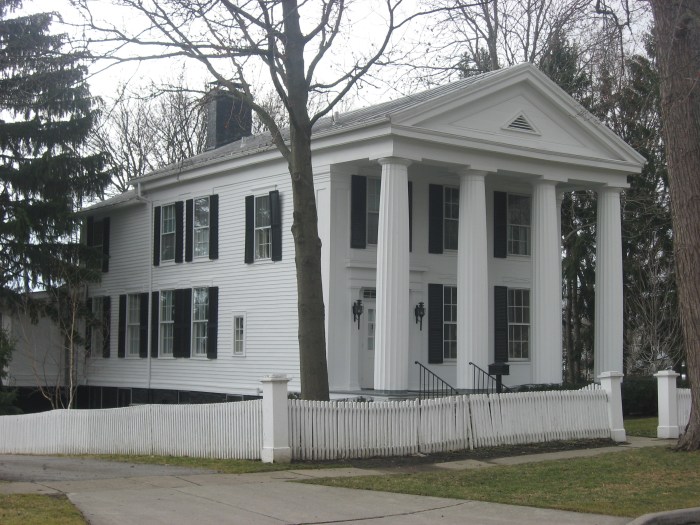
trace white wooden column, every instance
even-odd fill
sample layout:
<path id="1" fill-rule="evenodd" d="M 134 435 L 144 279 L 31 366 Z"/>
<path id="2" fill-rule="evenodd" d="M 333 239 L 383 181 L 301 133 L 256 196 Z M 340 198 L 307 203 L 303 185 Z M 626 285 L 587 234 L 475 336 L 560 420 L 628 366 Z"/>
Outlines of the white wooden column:
<path id="1" fill-rule="evenodd" d="M 560 383 L 562 379 L 562 338 L 561 285 L 560 281 L 561 269 L 560 237 L 558 231 L 556 182 L 541 180 L 535 182 L 533 186 L 532 213 L 532 265 L 530 358 L 532 363 L 534 383 Z"/>
<path id="2" fill-rule="evenodd" d="M 459 221 L 457 284 L 457 371 L 456 387 L 468 389 L 475 388 L 469 362 L 473 362 L 484 370 L 488 370 L 488 322 L 489 318 L 488 299 L 488 272 L 486 214 L 485 172 L 465 171 L 460 178 Z"/>
<path id="3" fill-rule="evenodd" d="M 597 227 L 595 285 L 594 363 L 595 377 L 604 372 L 612 371 L 623 372 L 623 293 L 620 188 L 604 187 L 597 192 Z"/>
<path id="4" fill-rule="evenodd" d="M 382 169 L 378 232 L 376 286 L 377 295 L 376 308 L 374 386 L 375 390 L 403 390 L 408 388 L 409 349 L 409 321 L 411 312 L 409 306 L 409 226 L 407 169 L 411 162 L 405 159 L 391 157 L 378 159 Z"/>

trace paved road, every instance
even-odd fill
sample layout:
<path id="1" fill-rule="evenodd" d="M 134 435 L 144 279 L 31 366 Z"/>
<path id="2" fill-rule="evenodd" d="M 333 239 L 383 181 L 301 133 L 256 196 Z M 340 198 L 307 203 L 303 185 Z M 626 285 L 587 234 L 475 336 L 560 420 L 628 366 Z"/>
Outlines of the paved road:
<path id="1" fill-rule="evenodd" d="M 293 471 L 238 475 L 214 474 L 201 470 L 145 465 L 135 465 L 66 457 L 0 456 L 0 479 L 16 481 L 0 485 L 0 493 L 66 493 L 92 525 L 137 524 L 167 525 L 204 524 L 279 525 L 283 524 L 360 523 L 369 525 L 478 524 L 490 525 L 523 524 L 542 525 L 577 524 L 622 525 L 630 520 L 604 516 L 468 501 L 336 488 L 295 483 L 289 481 L 329 475 L 328 471 Z M 352 476 L 375 474 L 380 472 L 349 468 L 332 470 L 332 474 Z"/>

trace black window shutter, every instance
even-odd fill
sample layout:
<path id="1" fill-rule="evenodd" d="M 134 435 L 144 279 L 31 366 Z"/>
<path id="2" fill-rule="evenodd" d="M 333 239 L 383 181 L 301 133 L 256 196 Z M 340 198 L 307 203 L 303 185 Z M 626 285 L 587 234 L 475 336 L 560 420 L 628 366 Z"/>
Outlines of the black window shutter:
<path id="1" fill-rule="evenodd" d="M 188 199 L 185 204 L 185 261 L 190 262 L 193 260 L 193 239 L 194 217 L 194 203 L 193 199 Z"/>
<path id="2" fill-rule="evenodd" d="M 89 215 L 86 219 L 86 245 L 89 247 L 93 246 L 94 234 L 94 217 Z"/>
<path id="3" fill-rule="evenodd" d="M 429 187 L 429 245 L 428 249 L 429 253 L 439 254 L 443 253 L 443 229 L 444 199 L 443 186 L 431 184 Z"/>
<path id="4" fill-rule="evenodd" d="M 208 290 L 208 312 L 207 335 L 207 357 L 210 359 L 217 359 L 218 320 L 218 287 L 210 287 Z"/>
<path id="5" fill-rule="evenodd" d="M 85 318 L 85 338 L 84 345 L 85 351 L 87 356 L 90 356 L 92 351 L 91 347 L 92 329 L 93 317 L 92 319 L 93 305 L 93 298 L 86 298 L 86 312 L 87 314 Z"/>
<path id="6" fill-rule="evenodd" d="M 245 263 L 254 263 L 254 215 L 255 211 L 254 206 L 254 195 L 250 195 L 245 197 L 245 260 L 244 258 Z"/>
<path id="7" fill-rule="evenodd" d="M 413 194 L 412 187 L 412 183 L 410 180 L 408 183 L 408 202 L 409 224 L 409 251 L 412 251 L 412 222 L 413 217 L 412 208 L 412 200 L 413 202 L 412 195 Z"/>
<path id="8" fill-rule="evenodd" d="M 102 298 L 103 302 L 103 317 L 102 321 L 103 333 L 103 343 L 102 354 L 103 358 L 110 358 L 110 347 L 111 325 L 111 297 L 106 296 Z"/>
<path id="9" fill-rule="evenodd" d="M 365 176 L 353 175 L 351 181 L 351 248 L 358 248 L 362 249 L 366 248 L 367 241 L 366 237 L 367 233 L 367 204 L 366 200 L 367 186 L 367 180 Z"/>
<path id="10" fill-rule="evenodd" d="M 507 258 L 507 193 L 494 191 L 494 220 L 493 224 L 494 232 L 494 258 Z"/>
<path id="11" fill-rule="evenodd" d="M 428 363 L 443 363 L 443 285 L 439 284 L 428 284 Z"/>
<path id="12" fill-rule="evenodd" d="M 161 207 L 157 205 L 154 209 L 153 241 L 153 262 L 154 266 L 158 266 L 160 261 L 160 241 L 161 211 Z"/>
<path id="13" fill-rule="evenodd" d="M 127 295 L 119 295 L 119 311 L 118 315 L 119 319 L 118 336 L 118 358 L 125 358 L 126 342 L 126 321 Z"/>
<path id="14" fill-rule="evenodd" d="M 183 263 L 184 239 L 183 231 L 184 215 L 184 204 L 181 200 L 175 203 L 176 238 L 175 236 L 175 263 Z"/>
<path id="15" fill-rule="evenodd" d="M 109 268 L 110 242 L 110 217 L 106 217 L 102 219 L 103 234 L 102 259 L 102 272 L 108 272 Z"/>
<path id="16" fill-rule="evenodd" d="M 214 194 L 209 197 L 210 210 L 209 223 L 209 259 L 213 260 L 218 259 L 219 253 L 218 248 L 219 226 L 219 194 Z"/>
<path id="17" fill-rule="evenodd" d="M 157 358 L 159 349 L 158 347 L 159 339 L 159 316 L 160 312 L 159 305 L 159 292 L 154 290 L 151 294 L 151 358 Z"/>
<path id="18" fill-rule="evenodd" d="M 281 208 L 279 192 L 277 189 L 269 192 L 271 219 L 271 261 L 277 261 L 282 260 L 282 246 L 281 223 Z"/>
<path id="19" fill-rule="evenodd" d="M 190 358 L 190 352 L 192 295 L 192 289 L 179 289 L 174 292 L 175 306 L 173 357 Z"/>
<path id="20" fill-rule="evenodd" d="M 508 329 L 507 306 L 507 287 L 501 286 L 494 286 L 494 358 L 495 362 L 508 362 Z"/>
<path id="21" fill-rule="evenodd" d="M 149 296 L 148 292 L 146 292 L 139 294 L 140 305 L 139 334 L 139 358 L 148 358 L 148 324 L 149 318 L 148 314 Z"/>

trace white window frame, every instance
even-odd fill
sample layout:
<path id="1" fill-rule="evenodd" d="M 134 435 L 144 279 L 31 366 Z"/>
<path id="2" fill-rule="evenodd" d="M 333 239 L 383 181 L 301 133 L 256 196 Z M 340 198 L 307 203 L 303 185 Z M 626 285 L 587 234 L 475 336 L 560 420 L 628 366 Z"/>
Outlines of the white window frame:
<path id="1" fill-rule="evenodd" d="M 141 313 L 140 294 L 127 294 L 126 327 L 126 357 L 140 357 L 140 315 Z M 135 316 L 136 321 L 133 320 Z"/>
<path id="2" fill-rule="evenodd" d="M 531 232 L 532 216 L 532 195 L 513 193 L 507 193 L 506 217 L 507 225 L 507 256 L 514 256 L 527 257 L 531 255 L 532 236 Z M 530 211 L 527 224 L 516 223 L 511 221 L 511 197 L 528 199 Z M 516 229 L 519 233 L 519 239 L 515 241 L 513 233 Z M 514 250 L 516 243 L 519 248 Z"/>
<path id="3" fill-rule="evenodd" d="M 254 201 L 254 246 L 255 260 L 267 260 L 271 259 L 272 242 L 271 229 L 271 200 L 269 194 L 255 196 Z M 268 224 L 264 225 L 259 225 L 258 210 L 258 202 L 264 199 L 267 199 L 268 219 Z"/>
<path id="4" fill-rule="evenodd" d="M 247 323 L 246 313 L 234 312 L 232 318 L 232 350 L 233 356 L 238 357 L 246 356 Z M 237 321 L 240 321 L 242 324 L 240 337 L 238 336 Z"/>
<path id="5" fill-rule="evenodd" d="M 161 220 L 159 236 L 160 234 L 160 262 L 174 261 L 176 257 L 177 233 L 177 215 L 175 203 L 165 205 L 161 206 Z M 172 210 L 172 231 L 165 231 L 166 219 L 166 210 Z M 166 241 L 165 243 L 166 237 L 172 244 L 172 256 L 166 258 L 165 253 Z"/>
<path id="6" fill-rule="evenodd" d="M 207 357 L 208 332 L 209 310 L 209 287 L 194 287 L 192 291 L 191 320 L 191 355 L 194 357 Z M 198 291 L 202 291 L 206 292 L 205 315 L 202 319 L 198 314 L 198 305 L 197 301 L 198 295 Z M 197 343 L 202 342 L 201 345 Z M 202 337 L 202 331 L 204 335 Z"/>
<path id="7" fill-rule="evenodd" d="M 94 354 L 101 355 L 104 347 L 104 340 L 106 332 L 106 327 L 104 324 L 104 303 L 102 295 L 97 297 L 92 297 L 92 315 L 94 320 L 97 321 L 92 326 L 90 334 L 91 336 L 91 353 Z"/>
<path id="8" fill-rule="evenodd" d="M 456 251 L 458 247 L 459 215 L 459 189 L 451 186 L 443 186 L 443 249 L 446 250 Z M 454 226 L 455 230 L 457 233 L 454 246 L 448 246 L 448 224 Z M 448 194 L 451 194 L 452 199 L 448 202 Z M 454 195 L 456 192 L 456 204 L 454 201 Z M 448 205 L 449 204 L 451 209 L 448 214 Z M 453 211 L 456 210 L 456 216 L 455 218 Z"/>
<path id="9" fill-rule="evenodd" d="M 458 302 L 457 287 L 453 285 L 443 285 L 443 299 L 442 303 L 443 311 L 443 361 L 454 361 L 457 357 L 457 339 L 458 335 L 457 330 L 457 314 Z M 454 339 L 447 339 L 447 327 L 453 327 Z M 452 313 L 450 321 L 445 314 L 448 304 Z M 454 346 L 454 351 L 448 352 L 448 343 L 452 343 Z M 447 302 L 447 294 L 449 289 L 451 298 L 449 299 L 453 302 Z"/>
<path id="10" fill-rule="evenodd" d="M 205 196 L 193 199 L 193 254 L 194 258 L 208 258 L 210 248 L 209 244 L 211 219 L 210 196 Z M 197 219 L 198 215 L 197 210 L 199 201 L 200 205 L 205 200 L 207 209 L 206 218 L 206 225 L 198 225 Z"/>
<path id="11" fill-rule="evenodd" d="M 508 288 L 507 293 L 508 342 L 508 361 L 530 361 L 531 339 L 530 334 L 531 320 L 531 296 L 530 289 L 524 288 Z"/>
<path id="12" fill-rule="evenodd" d="M 366 220 L 367 228 L 367 245 L 372 245 L 376 246 L 378 241 L 378 234 L 379 212 L 381 193 L 381 178 L 377 177 L 367 177 L 366 202 L 367 203 L 366 210 L 367 216 Z M 376 218 L 374 223 L 369 220 L 371 216 Z M 374 229 L 373 224 L 376 224 L 376 230 Z M 376 203 L 372 200 L 376 198 Z M 371 202 L 373 206 L 369 206 Z"/>
<path id="13" fill-rule="evenodd" d="M 159 357 L 174 357 L 174 343 L 175 311 L 175 290 L 163 290 L 159 293 L 158 308 L 158 332 L 158 353 Z M 170 305 L 171 319 L 166 319 L 163 312 L 167 309 L 164 303 L 165 294 L 170 295 Z M 167 328 L 170 333 L 170 337 L 166 337 L 165 333 Z M 168 352 L 165 343 L 169 339 L 169 350 Z"/>

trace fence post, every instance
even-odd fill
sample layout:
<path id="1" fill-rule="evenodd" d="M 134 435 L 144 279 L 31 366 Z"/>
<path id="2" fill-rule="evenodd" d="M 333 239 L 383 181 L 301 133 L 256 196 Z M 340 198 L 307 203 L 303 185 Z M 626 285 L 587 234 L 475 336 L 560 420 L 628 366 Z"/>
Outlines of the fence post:
<path id="1" fill-rule="evenodd" d="M 624 427 L 623 418 L 621 394 L 621 386 L 623 374 L 615 371 L 602 372 L 598 377 L 601 382 L 601 387 L 606 391 L 608 399 L 608 405 L 607 403 L 609 424 L 611 431 L 611 438 L 617 442 L 626 442 L 626 435 Z"/>
<path id="2" fill-rule="evenodd" d="M 664 439 L 675 439 L 679 437 L 680 433 L 678 422 L 678 406 L 676 380 L 679 374 L 672 370 L 663 370 L 653 375 L 657 378 L 658 406 L 658 418 L 659 424 L 657 428 L 657 438 Z"/>
<path id="3" fill-rule="evenodd" d="M 288 377 L 283 374 L 272 374 L 261 379 L 263 386 L 263 446 L 261 452 L 261 461 L 267 463 L 291 463 L 291 450 L 289 443 L 287 389 Z"/>

